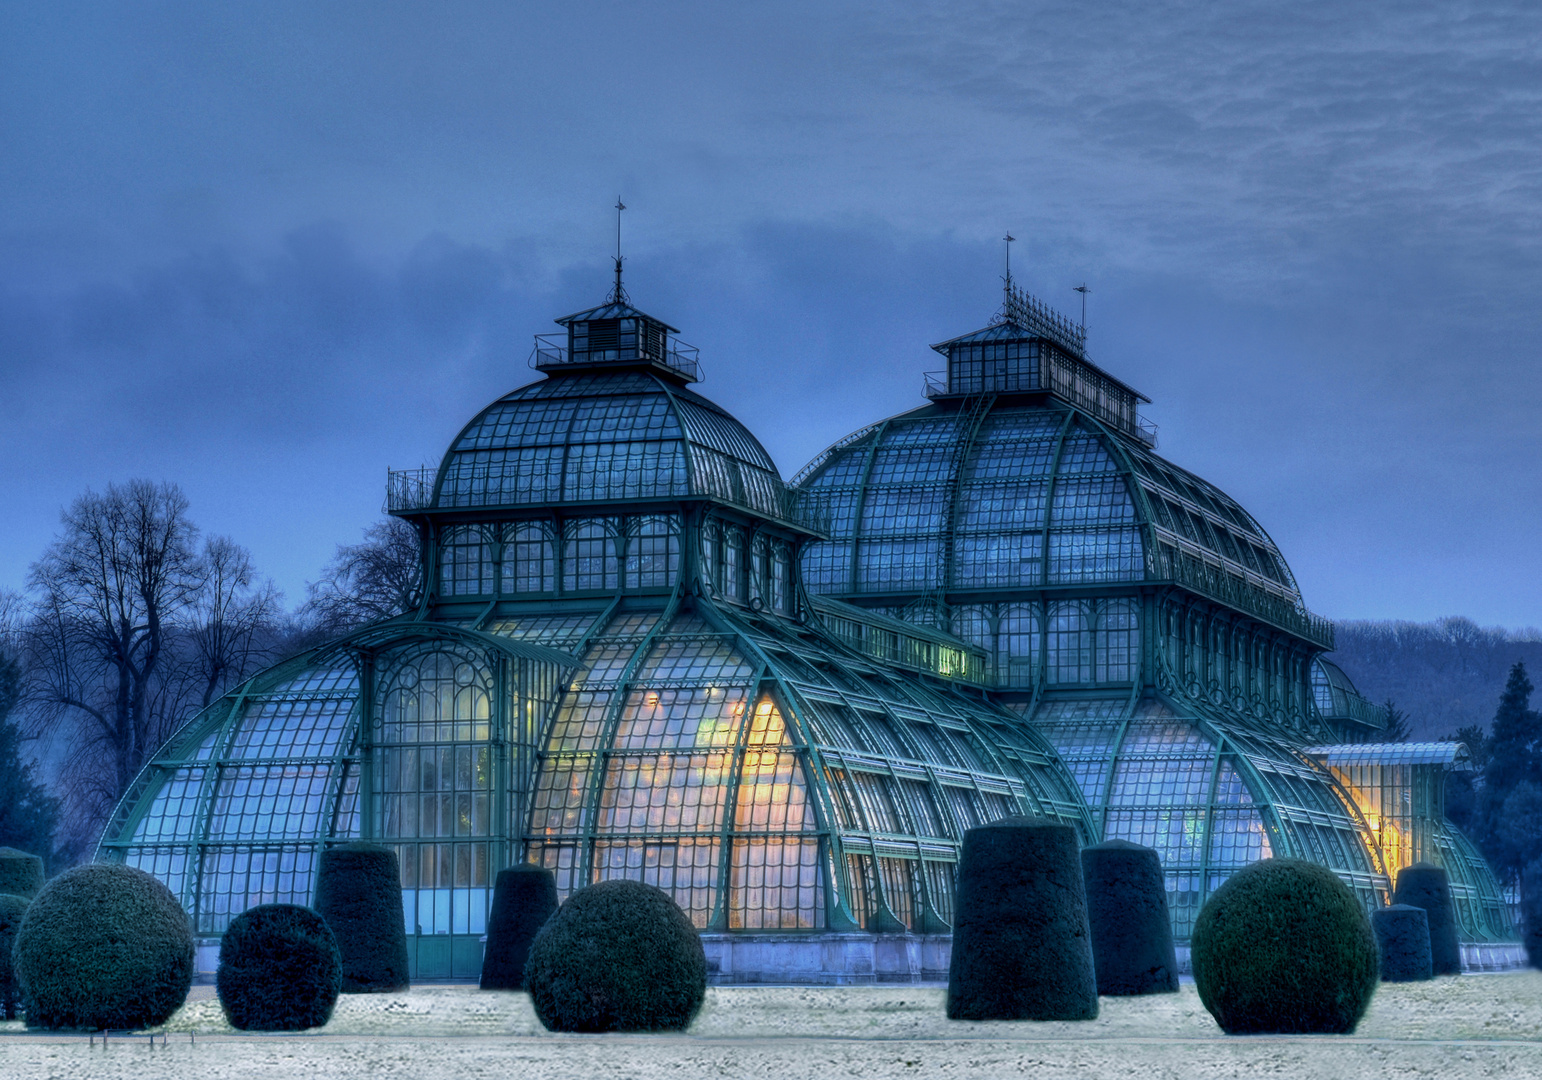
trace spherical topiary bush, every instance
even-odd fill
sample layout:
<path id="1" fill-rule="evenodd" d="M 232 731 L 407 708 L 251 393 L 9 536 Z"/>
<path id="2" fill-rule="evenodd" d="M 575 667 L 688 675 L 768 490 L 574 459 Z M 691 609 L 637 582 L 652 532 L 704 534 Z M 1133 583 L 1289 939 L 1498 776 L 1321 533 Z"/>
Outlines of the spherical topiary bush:
<path id="1" fill-rule="evenodd" d="M 169 889 L 151 874 L 125 865 L 90 864 L 68 870 L 48 883 L 29 906 L 17 936 L 14 954 L 28 1027 L 91 1029 L 133 1029 L 161 1024 L 183 1004 L 193 979 L 194 944 L 188 917 Z"/>
<path id="2" fill-rule="evenodd" d="M 6 1021 L 15 1019 L 20 993 L 20 985 L 15 973 L 13 957 L 13 949 L 16 936 L 30 901 L 26 897 L 10 894 L 0 893 L 0 1014 Z"/>
<path id="3" fill-rule="evenodd" d="M 525 968 L 532 940 L 559 906 L 554 876 L 550 870 L 532 865 L 522 865 L 501 870 L 496 878 L 494 895 L 487 925 L 487 937 L 480 983 L 482 989 L 523 989 Z"/>
<path id="4" fill-rule="evenodd" d="M 1454 907 L 1448 877 L 1444 868 L 1429 863 L 1414 863 L 1398 872 L 1393 903 L 1422 907 L 1426 912 L 1431 945 L 1432 969 L 1435 976 L 1461 974 L 1461 955 Z"/>
<path id="5" fill-rule="evenodd" d="M 18 895 L 31 900 L 42 889 L 45 879 L 42 858 L 8 847 L 0 847 L 0 894 Z"/>
<path id="6" fill-rule="evenodd" d="M 1423 908 L 1401 903 L 1372 912 L 1371 919 L 1377 942 L 1381 980 L 1386 981 L 1418 981 L 1432 978 L 1432 964 L 1427 915 Z"/>
<path id="7" fill-rule="evenodd" d="M 965 832 L 959 866 L 947 1003 L 948 1018 L 972 1020 L 1093 1020 L 1098 1014 L 1097 989 L 1077 833 L 1072 826 L 1046 819 L 1015 815 Z"/>
<path id="8" fill-rule="evenodd" d="M 582 1032 L 685 1030 L 705 999 L 707 961 L 698 932 L 686 915 L 664 891 L 635 881 L 611 880 L 576 891 L 545 924 L 531 944 L 524 977 L 536 1014 L 548 1030 Z"/>
<path id="9" fill-rule="evenodd" d="M 1111 996 L 1174 992 L 1179 990 L 1178 970 L 1166 899 L 1165 883 L 1159 855 L 1154 849 L 1122 840 L 1114 840 L 1082 849 L 1081 856 L 1098 994 Z"/>
<path id="10" fill-rule="evenodd" d="M 329 1020 L 342 986 L 342 963 L 334 935 L 321 915 L 309 908 L 288 904 L 267 904 L 248 909 L 233 920 L 222 937 L 216 979 L 216 992 L 229 1023 L 238 1030 L 289 1031 L 323 1026 Z"/>
<path id="11" fill-rule="evenodd" d="M 389 848 L 365 843 L 347 843 L 324 850 L 320 858 L 315 908 L 333 932 L 342 960 L 342 993 L 392 992 L 409 987 L 408 962 L 399 865 L 395 851 Z"/>
<path id="12" fill-rule="evenodd" d="M 1302 860 L 1275 858 L 1256 862 L 1233 875 L 1207 900 L 1195 923 L 1191 944 L 1193 973 L 1201 1001 L 1227 1033 L 1350 1033 L 1363 1015 L 1378 982 L 1376 943 L 1368 919 L 1353 892 L 1328 869 Z"/>

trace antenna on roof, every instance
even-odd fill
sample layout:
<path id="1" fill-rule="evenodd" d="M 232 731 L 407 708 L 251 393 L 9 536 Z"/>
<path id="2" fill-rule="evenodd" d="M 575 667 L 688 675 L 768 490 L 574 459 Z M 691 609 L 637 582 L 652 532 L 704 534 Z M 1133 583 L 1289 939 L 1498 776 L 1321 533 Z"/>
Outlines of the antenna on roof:
<path id="1" fill-rule="evenodd" d="M 1085 282 L 1073 288 L 1073 290 L 1081 294 L 1081 328 L 1084 335 L 1086 328 L 1086 300 L 1087 294 L 1091 291 Z"/>
<path id="2" fill-rule="evenodd" d="M 607 302 L 614 304 L 625 304 L 630 302 L 622 284 L 622 277 L 623 259 L 621 245 L 621 214 L 626 208 L 619 195 L 615 206 L 616 214 L 616 254 L 614 260 L 615 284 Z"/>

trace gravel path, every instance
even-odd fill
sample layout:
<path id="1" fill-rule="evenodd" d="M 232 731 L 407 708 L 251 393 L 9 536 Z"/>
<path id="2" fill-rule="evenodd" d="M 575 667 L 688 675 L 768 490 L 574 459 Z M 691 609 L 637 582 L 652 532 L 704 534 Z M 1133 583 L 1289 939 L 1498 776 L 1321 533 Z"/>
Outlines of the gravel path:
<path id="1" fill-rule="evenodd" d="M 944 991 L 934 988 L 714 988 L 691 1031 L 678 1035 L 554 1035 L 541 1028 L 522 993 L 482 993 L 473 987 L 426 987 L 397 995 L 344 996 L 327 1028 L 297 1035 L 242 1034 L 226 1026 L 217 1002 L 198 994 L 164 1027 L 165 1045 L 141 1034 L 92 1045 L 86 1036 L 23 1032 L 19 1024 L 0 1024 L 0 1077 L 61 1079 L 174 1077 L 178 1080 L 285 1080 L 292 1077 L 451 1080 L 481 1078 L 564 1078 L 847 1077 L 1126 1077 L 1148 1080 L 1206 1080 L 1225 1077 L 1338 1078 L 1431 1076 L 1452 1080 L 1470 1077 L 1542 1078 L 1542 972 L 1531 971 L 1382 986 L 1355 1036 L 1227 1037 L 1213 1023 L 1190 984 L 1176 995 L 1102 999 L 1099 1019 L 1080 1023 L 976 1023 L 947 1021 L 943 1012 Z"/>

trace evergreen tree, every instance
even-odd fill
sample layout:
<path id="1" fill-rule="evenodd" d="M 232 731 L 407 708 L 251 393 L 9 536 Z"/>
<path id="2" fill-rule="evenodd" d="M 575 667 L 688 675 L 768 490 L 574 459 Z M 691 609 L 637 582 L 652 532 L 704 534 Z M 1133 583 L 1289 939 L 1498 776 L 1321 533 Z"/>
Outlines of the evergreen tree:
<path id="1" fill-rule="evenodd" d="M 1506 883 L 1515 883 L 1528 863 L 1542 856 L 1542 822 L 1530 820 L 1542 807 L 1542 716 L 1528 706 L 1533 687 L 1521 662 L 1512 668 L 1484 746 L 1485 757 L 1476 815 L 1477 842 L 1492 866 Z"/>
<path id="2" fill-rule="evenodd" d="M 1395 743 L 1407 742 L 1410 737 L 1411 731 L 1406 713 L 1398 708 L 1390 697 L 1385 703 L 1383 707 L 1387 714 L 1387 725 L 1377 738 L 1378 742 Z"/>
<path id="3" fill-rule="evenodd" d="M 0 846 L 11 847 L 43 857 L 47 864 L 54 863 L 54 840 L 58 823 L 59 805 L 33 777 L 33 766 L 22 757 L 22 732 L 9 718 L 19 698 L 21 679 L 20 666 L 11 658 L 0 654 L 0 794 Z"/>

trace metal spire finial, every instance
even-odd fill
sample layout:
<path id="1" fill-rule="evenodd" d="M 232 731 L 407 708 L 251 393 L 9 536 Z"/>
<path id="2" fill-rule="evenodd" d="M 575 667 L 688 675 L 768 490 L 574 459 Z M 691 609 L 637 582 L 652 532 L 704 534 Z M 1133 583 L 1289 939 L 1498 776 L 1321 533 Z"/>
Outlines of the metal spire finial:
<path id="1" fill-rule="evenodd" d="M 622 282 L 623 259 L 621 245 L 621 214 L 626 208 L 619 195 L 615 208 L 617 212 L 616 225 L 616 254 L 614 260 L 615 283 L 609 299 L 609 303 L 618 304 L 629 303 L 629 299 L 623 287 Z"/>
<path id="2" fill-rule="evenodd" d="M 1076 287 L 1072 290 L 1081 294 L 1081 328 L 1084 334 L 1086 329 L 1086 298 L 1088 293 L 1093 290 L 1084 282 Z"/>
<path id="3" fill-rule="evenodd" d="M 1010 267 L 1010 245 L 1016 238 L 1011 235 L 1009 231 L 1003 237 L 1005 244 L 1005 288 L 1006 292 L 1010 293 L 1012 279 Z"/>

